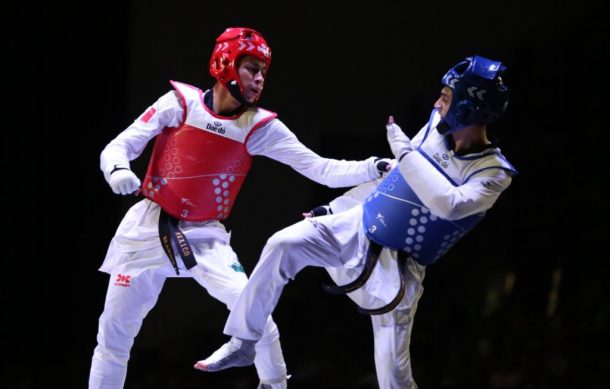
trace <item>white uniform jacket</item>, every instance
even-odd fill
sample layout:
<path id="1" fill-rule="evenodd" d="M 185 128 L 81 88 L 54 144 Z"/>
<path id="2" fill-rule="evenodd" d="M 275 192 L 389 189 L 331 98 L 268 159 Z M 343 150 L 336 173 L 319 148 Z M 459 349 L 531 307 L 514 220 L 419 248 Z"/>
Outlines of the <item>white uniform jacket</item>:
<path id="1" fill-rule="evenodd" d="M 246 144 L 247 151 L 252 155 L 262 155 L 288 165 L 301 174 L 314 181 L 330 187 L 345 187 L 352 186 L 375 179 L 378 175 L 374 163 L 374 156 L 362 161 L 351 161 L 323 158 L 302 144 L 286 125 L 276 118 L 253 131 Z M 165 128 L 178 126 L 184 116 L 183 107 L 174 90 L 161 97 L 127 128 L 108 144 L 102 152 L 100 158 L 100 167 L 107 182 L 115 166 L 130 167 L 130 161 L 140 156 L 147 144 Z M 112 241 L 101 271 L 111 273 L 114 267 L 123 263 L 128 257 L 116 253 L 126 253 L 148 249 L 159 246 L 158 228 L 159 206 L 148 199 L 144 199 L 132 207 L 123 218 Z M 230 237 L 222 224 L 216 221 L 204 222 L 193 222 L 181 221 L 180 228 L 189 239 L 198 238 L 215 238 L 228 242 Z"/>

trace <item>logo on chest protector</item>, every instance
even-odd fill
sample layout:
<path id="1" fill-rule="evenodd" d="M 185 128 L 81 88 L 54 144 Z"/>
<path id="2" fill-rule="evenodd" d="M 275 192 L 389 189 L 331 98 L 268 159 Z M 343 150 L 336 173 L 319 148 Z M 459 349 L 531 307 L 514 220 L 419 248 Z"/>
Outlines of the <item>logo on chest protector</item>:
<path id="1" fill-rule="evenodd" d="M 443 152 L 442 157 L 439 153 L 435 153 L 433 156 L 434 160 L 439 164 L 445 169 L 448 167 L 448 162 L 449 156 Z"/>
<path id="2" fill-rule="evenodd" d="M 216 121 L 215 122 L 206 124 L 206 129 L 220 134 L 224 134 L 226 131 L 222 126 L 222 125 L 220 122 Z"/>

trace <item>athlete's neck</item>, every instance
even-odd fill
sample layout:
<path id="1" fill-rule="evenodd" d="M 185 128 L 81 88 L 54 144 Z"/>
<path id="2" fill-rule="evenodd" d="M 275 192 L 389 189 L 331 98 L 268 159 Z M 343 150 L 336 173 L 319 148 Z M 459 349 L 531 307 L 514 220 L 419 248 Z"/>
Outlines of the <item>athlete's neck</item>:
<path id="1" fill-rule="evenodd" d="M 232 116 L 240 112 L 243 108 L 242 104 L 234 98 L 227 89 L 217 82 L 206 96 L 205 103 L 208 108 L 210 108 L 213 112 L 222 116 Z"/>
<path id="2" fill-rule="evenodd" d="M 451 134 L 454 145 L 454 152 L 457 154 L 463 154 L 470 150 L 483 148 L 491 143 L 488 138 L 485 125 L 472 125 L 455 132 Z"/>

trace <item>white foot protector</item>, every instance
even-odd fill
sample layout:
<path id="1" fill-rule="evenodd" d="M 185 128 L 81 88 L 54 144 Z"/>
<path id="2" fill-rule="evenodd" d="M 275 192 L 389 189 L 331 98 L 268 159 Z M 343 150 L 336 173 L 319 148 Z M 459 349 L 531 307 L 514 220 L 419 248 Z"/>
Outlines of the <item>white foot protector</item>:
<path id="1" fill-rule="evenodd" d="M 195 369 L 210 372 L 218 371 L 233 367 L 239 367 L 252 365 L 255 357 L 255 347 L 256 341 L 243 340 L 235 337 L 232 337 L 229 341 L 222 346 L 206 359 L 197 362 L 194 366 Z"/>

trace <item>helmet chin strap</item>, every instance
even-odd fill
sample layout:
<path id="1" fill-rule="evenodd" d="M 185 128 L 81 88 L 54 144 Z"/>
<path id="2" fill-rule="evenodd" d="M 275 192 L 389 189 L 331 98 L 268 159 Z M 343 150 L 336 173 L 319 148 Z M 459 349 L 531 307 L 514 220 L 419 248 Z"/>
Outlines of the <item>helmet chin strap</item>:
<path id="1" fill-rule="evenodd" d="M 243 105 L 248 106 L 252 106 L 253 104 L 246 101 L 243 96 L 241 92 L 241 90 L 237 82 L 237 81 L 234 80 L 227 83 L 226 86 L 232 96 L 233 97 Z"/>
<path id="2" fill-rule="evenodd" d="M 450 118 L 444 117 L 446 118 L 441 119 L 437 126 L 437 130 L 441 135 L 445 135 L 450 134 L 459 130 L 466 127 L 465 125 L 461 125 L 461 126 L 456 123 L 450 124 L 448 120 Z"/>
<path id="3" fill-rule="evenodd" d="M 445 135 L 450 133 L 454 131 L 445 120 L 441 120 L 437 126 L 437 130 L 441 135 Z"/>

